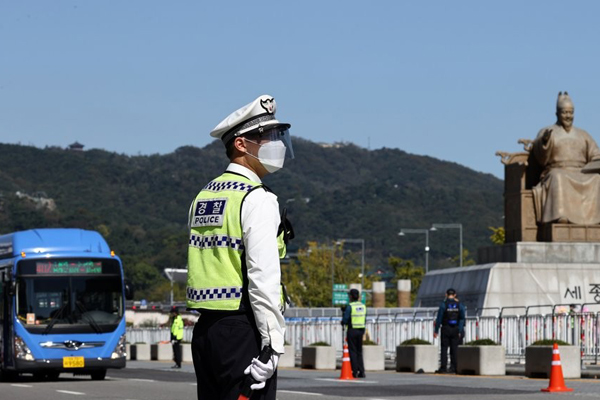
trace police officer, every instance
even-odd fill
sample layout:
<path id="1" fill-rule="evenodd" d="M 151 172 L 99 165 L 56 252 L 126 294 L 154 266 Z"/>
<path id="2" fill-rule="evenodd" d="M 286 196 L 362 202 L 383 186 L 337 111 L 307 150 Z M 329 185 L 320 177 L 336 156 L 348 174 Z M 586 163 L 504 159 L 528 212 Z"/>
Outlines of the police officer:
<path id="1" fill-rule="evenodd" d="M 342 325 L 348 326 L 347 333 L 347 339 L 353 376 L 357 378 L 366 378 L 364 367 L 362 350 L 363 342 L 363 337 L 365 332 L 366 312 L 366 307 L 363 303 L 359 301 L 360 295 L 358 289 L 350 289 L 349 294 L 350 304 L 346 307 L 342 321 Z"/>
<path id="2" fill-rule="evenodd" d="M 181 368 L 182 358 L 181 342 L 183 339 L 184 325 L 182 317 L 179 314 L 177 307 L 173 307 L 171 311 L 171 341 L 173 350 L 174 360 L 175 363 L 172 368 Z"/>
<path id="3" fill-rule="evenodd" d="M 189 220 L 190 230 L 188 253 L 187 306 L 201 314 L 194 328 L 192 343 L 192 352 L 199 400 L 225 400 L 238 398 L 248 374 L 255 379 L 253 399 L 276 399 L 276 370 L 279 357 L 284 351 L 284 338 L 283 297 L 281 293 L 280 255 L 285 251 L 282 237 L 291 232 L 281 221 L 277 198 L 262 182 L 261 178 L 282 168 L 286 156 L 294 158 L 289 133 L 289 124 L 279 122 L 275 117 L 276 103 L 272 96 L 263 95 L 231 114 L 213 129 L 210 135 L 223 141 L 230 163 L 224 173 L 204 186 L 190 206 Z M 269 356 L 263 363 L 258 358 L 261 353 Z"/>
<path id="4" fill-rule="evenodd" d="M 442 373 L 455 373 L 457 369 L 457 349 L 462 336 L 464 335 L 464 329 L 465 313 L 463 305 L 456 299 L 456 291 L 451 288 L 446 291 L 446 299 L 440 305 L 435 323 L 434 338 L 437 338 L 441 327 L 441 368 L 435 372 Z M 451 366 L 450 370 L 447 369 L 448 348 L 450 348 Z"/>

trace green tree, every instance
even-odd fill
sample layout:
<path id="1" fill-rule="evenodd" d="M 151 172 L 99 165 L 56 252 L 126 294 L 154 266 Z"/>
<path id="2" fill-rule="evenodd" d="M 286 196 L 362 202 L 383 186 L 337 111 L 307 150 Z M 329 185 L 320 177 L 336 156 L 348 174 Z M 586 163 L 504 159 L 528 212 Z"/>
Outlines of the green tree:
<path id="1" fill-rule="evenodd" d="M 463 248 L 463 266 L 469 266 L 476 265 L 476 261 L 472 258 L 471 257 L 469 250 L 465 248 Z M 451 262 L 456 264 L 457 266 L 460 265 L 460 261 L 459 256 L 456 256 L 451 258 Z"/>
<path id="2" fill-rule="evenodd" d="M 493 232 L 491 236 L 490 235 L 490 240 L 496 245 L 501 245 L 505 243 L 505 231 L 504 227 L 495 227 L 489 226 L 488 228 Z"/>
<path id="3" fill-rule="evenodd" d="M 315 242 L 309 242 L 307 248 L 298 250 L 298 258 L 283 266 L 282 271 L 283 279 L 290 297 L 296 307 L 328 307 L 332 305 L 332 269 L 334 283 L 348 284 L 361 282 L 360 272 L 361 274 L 360 262 L 356 254 L 344 255 L 343 245 L 325 246 L 320 246 Z M 367 273 L 369 267 L 365 265 L 365 289 L 370 289 L 373 279 Z"/>
<path id="4" fill-rule="evenodd" d="M 153 292 L 154 287 L 166 281 L 166 278 L 162 277 L 158 270 L 151 265 L 145 262 L 139 262 L 134 264 L 131 264 L 125 267 L 125 275 L 131 282 L 135 291 L 135 297 L 139 299 L 146 298 L 149 300 L 154 300 L 147 297 Z"/>

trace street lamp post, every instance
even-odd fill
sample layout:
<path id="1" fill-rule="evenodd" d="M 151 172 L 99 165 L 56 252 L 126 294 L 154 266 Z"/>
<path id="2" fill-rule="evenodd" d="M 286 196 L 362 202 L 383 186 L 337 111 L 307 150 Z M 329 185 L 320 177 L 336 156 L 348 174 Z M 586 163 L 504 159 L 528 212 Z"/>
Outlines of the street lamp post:
<path id="1" fill-rule="evenodd" d="M 425 272 L 428 273 L 429 265 L 429 230 L 427 229 L 401 229 L 399 233 L 397 234 L 400 236 L 405 236 L 405 234 L 417 233 L 420 234 L 425 234 L 426 241 L 425 248 Z"/>
<path id="2" fill-rule="evenodd" d="M 460 267 L 464 266 L 463 265 L 463 235 L 462 224 L 460 223 L 452 223 L 448 224 L 432 224 L 431 231 L 435 231 L 439 228 L 440 229 L 451 228 L 455 228 L 459 229 L 459 248 L 460 254 L 459 252 Z"/>
<path id="3" fill-rule="evenodd" d="M 360 243 L 361 245 L 361 291 L 364 291 L 364 276 L 365 254 L 365 243 L 364 239 L 338 239 L 337 242 L 340 243 L 346 242 L 349 243 Z"/>
<path id="4" fill-rule="evenodd" d="M 334 291 L 333 293 L 334 285 L 334 261 L 335 249 L 335 245 L 332 245 L 331 248 L 331 277 L 332 297 L 332 306 L 334 306 Z"/>
<path id="5" fill-rule="evenodd" d="M 167 278 L 170 282 L 171 286 L 170 297 L 170 304 L 172 307 L 174 303 L 173 294 L 173 287 L 175 282 L 185 283 L 187 278 L 187 268 L 165 268 L 163 272 Z"/>

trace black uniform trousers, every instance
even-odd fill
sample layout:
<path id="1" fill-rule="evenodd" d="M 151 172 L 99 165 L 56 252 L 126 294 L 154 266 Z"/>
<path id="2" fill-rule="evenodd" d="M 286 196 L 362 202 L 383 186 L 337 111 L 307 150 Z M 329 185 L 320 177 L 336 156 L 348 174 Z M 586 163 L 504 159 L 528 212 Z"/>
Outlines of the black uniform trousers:
<path id="1" fill-rule="evenodd" d="M 197 379 L 197 388 L 198 400 L 237 400 L 246 377 L 244 370 L 250 365 L 253 358 L 258 357 L 260 351 L 261 339 L 252 315 L 243 314 L 233 315 L 225 313 L 203 313 L 194 327 L 192 343 L 192 353 L 194 366 Z M 264 389 L 253 392 L 251 400 L 276 400 L 276 373 L 267 381 Z"/>
<path id="2" fill-rule="evenodd" d="M 349 349 L 352 372 L 354 377 L 365 376 L 365 373 L 363 359 L 363 354 L 362 350 L 363 346 L 363 336 L 366 329 L 359 329 L 349 328 L 347 332 L 348 349 Z"/>
<path id="3" fill-rule="evenodd" d="M 447 370 L 448 348 L 450 349 L 451 367 L 453 371 L 457 371 L 457 350 L 460 340 L 459 330 L 458 326 L 442 326 L 441 331 L 441 370 Z"/>
<path id="4" fill-rule="evenodd" d="M 172 341 L 172 346 L 174 358 L 175 365 L 176 365 L 181 368 L 182 359 L 182 355 L 181 340 L 178 340 L 173 338 Z"/>

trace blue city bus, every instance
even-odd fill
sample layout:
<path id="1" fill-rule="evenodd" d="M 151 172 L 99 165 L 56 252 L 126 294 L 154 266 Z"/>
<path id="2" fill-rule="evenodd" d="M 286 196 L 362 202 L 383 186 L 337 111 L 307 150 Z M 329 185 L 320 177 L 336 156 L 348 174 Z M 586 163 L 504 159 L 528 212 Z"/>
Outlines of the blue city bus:
<path id="1" fill-rule="evenodd" d="M 60 373 L 69 372 L 79 375 L 90 375 L 93 380 L 104 380 L 107 368 L 123 368 L 126 364 L 126 344 L 125 298 L 130 298 L 132 294 L 125 282 L 121 260 L 111 251 L 103 237 L 97 232 L 78 229 L 37 229 L 17 232 L 0 236 L 0 373 L 4 378 L 13 379 L 21 373 L 31 373 L 39 379 L 57 379 Z"/>

